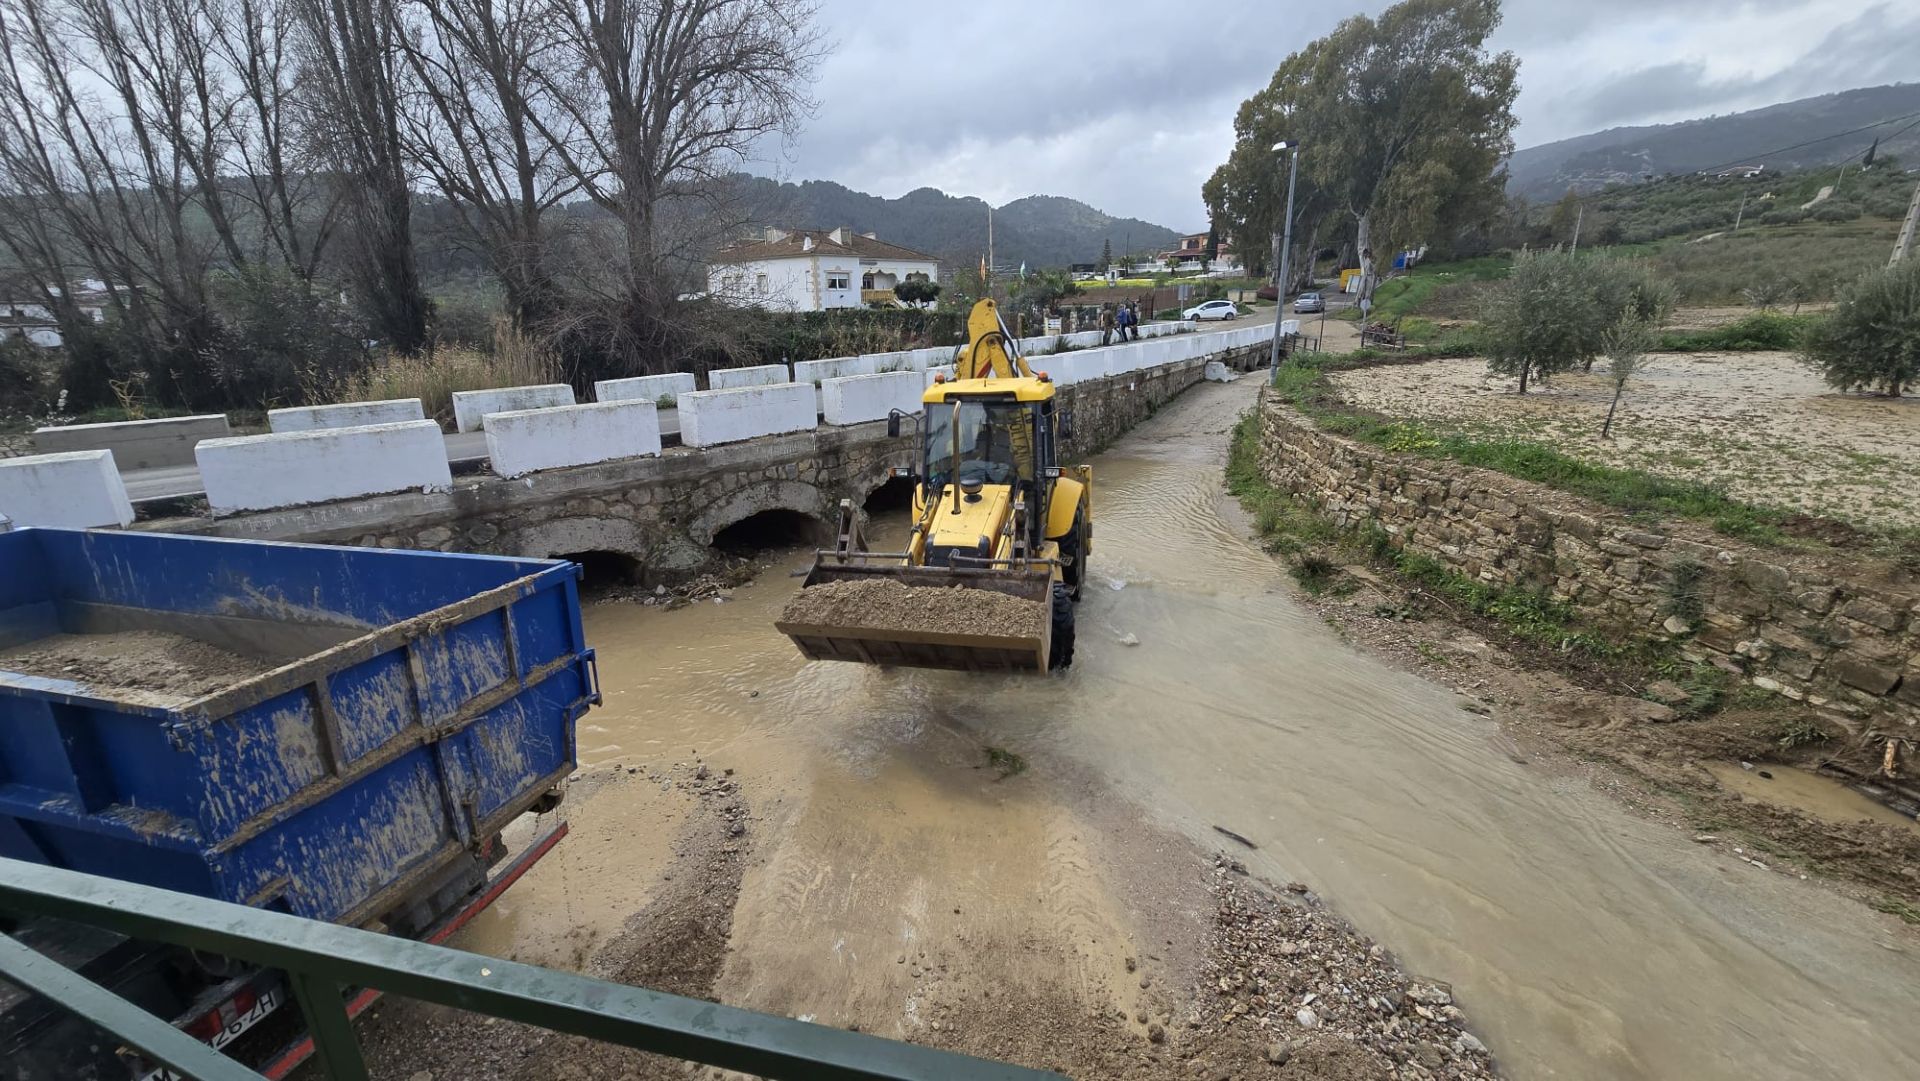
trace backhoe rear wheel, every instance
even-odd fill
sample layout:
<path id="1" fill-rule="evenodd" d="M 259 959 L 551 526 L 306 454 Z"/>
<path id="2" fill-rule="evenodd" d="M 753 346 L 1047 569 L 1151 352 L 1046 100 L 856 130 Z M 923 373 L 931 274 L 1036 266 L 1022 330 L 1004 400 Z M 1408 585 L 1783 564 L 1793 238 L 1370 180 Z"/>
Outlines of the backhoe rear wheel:
<path id="1" fill-rule="evenodd" d="M 1055 583 L 1052 588 L 1052 626 L 1048 670 L 1053 671 L 1063 669 L 1071 665 L 1074 656 L 1075 636 L 1075 608 L 1067 587 L 1062 583 Z"/>

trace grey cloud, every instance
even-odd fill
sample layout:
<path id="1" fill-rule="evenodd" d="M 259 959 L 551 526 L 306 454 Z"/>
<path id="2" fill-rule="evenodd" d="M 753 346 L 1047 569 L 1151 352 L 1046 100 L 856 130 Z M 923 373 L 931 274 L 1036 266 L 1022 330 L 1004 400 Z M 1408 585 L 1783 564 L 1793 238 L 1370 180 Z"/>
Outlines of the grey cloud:
<path id="1" fill-rule="evenodd" d="M 1114 0 L 1068 7 L 1022 0 L 979 0 L 963 8 L 876 0 L 838 0 L 821 6 L 820 22 L 839 47 L 821 66 L 814 88 L 821 108 L 784 153 L 769 145 L 762 169 L 791 179 L 823 178 L 889 197 L 923 185 L 1002 201 L 1037 192 L 1072 196 L 1110 212 L 1196 229 L 1204 223 L 1198 186 L 1231 149 L 1231 118 L 1241 101 L 1267 83 L 1279 61 L 1358 9 L 1377 14 L 1388 0 L 1334 6 L 1251 0 L 1169 7 L 1158 0 Z M 1796 97 L 1920 76 L 1920 0 L 1860 8 L 1834 0 L 1654 0 L 1506 0 L 1506 20 L 1492 44 L 1521 56 L 1521 139 L 1529 144 L 1615 126 L 1733 111 Z M 1729 77 L 1746 45 L 1777 42 L 1783 26 L 1801 27 L 1830 10 L 1829 30 L 1791 63 Z M 1711 39 L 1685 33 L 1703 25 L 1728 29 Z"/>

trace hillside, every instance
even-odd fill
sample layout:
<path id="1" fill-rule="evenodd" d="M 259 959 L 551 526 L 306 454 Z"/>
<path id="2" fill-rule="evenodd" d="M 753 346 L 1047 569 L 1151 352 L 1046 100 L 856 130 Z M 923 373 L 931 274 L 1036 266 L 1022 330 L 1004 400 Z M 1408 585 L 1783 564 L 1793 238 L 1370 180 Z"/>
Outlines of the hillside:
<path id="1" fill-rule="evenodd" d="M 1614 183 L 1695 171 L 1746 160 L 1784 171 L 1829 164 L 1860 155 L 1876 134 L 1883 136 L 1882 152 L 1920 161 L 1920 127 L 1901 122 L 1840 138 L 1828 137 L 1893 117 L 1920 112 L 1920 84 L 1899 84 L 1813 97 L 1745 112 L 1664 125 L 1618 128 L 1519 150 L 1509 159 L 1509 192 L 1537 199 L 1559 196 L 1570 187 L 1585 191 Z M 1772 155 L 1766 151 L 1805 142 L 1811 145 Z"/>
<path id="2" fill-rule="evenodd" d="M 893 200 L 859 192 L 829 180 L 782 183 L 758 177 L 739 177 L 754 217 L 762 222 L 796 228 L 827 229 L 842 225 L 877 233 L 881 239 L 935 255 L 948 264 L 972 264 L 986 249 L 987 203 L 977 197 L 949 195 L 933 188 L 919 188 Z M 1116 256 L 1126 250 L 1158 251 L 1177 245 L 1179 232 L 1138 219 L 1113 217 L 1074 199 L 1037 194 L 994 208 L 994 255 L 1000 265 L 1058 266 L 1095 261 L 1109 238 Z"/>

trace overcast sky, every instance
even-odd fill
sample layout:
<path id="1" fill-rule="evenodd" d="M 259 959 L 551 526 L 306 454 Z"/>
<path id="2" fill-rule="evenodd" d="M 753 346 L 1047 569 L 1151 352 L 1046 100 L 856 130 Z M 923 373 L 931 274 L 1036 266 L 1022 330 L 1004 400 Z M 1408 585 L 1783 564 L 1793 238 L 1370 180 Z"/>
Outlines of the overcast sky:
<path id="1" fill-rule="evenodd" d="M 822 4 L 820 23 L 836 47 L 817 73 L 818 112 L 789 146 L 754 169 L 789 180 L 825 179 L 890 198 L 925 185 L 1002 204 L 1029 194 L 1069 195 L 1115 215 L 1139 217 L 1182 230 L 1206 227 L 1198 187 L 1230 150 L 1235 108 L 1266 83 L 1280 60 L 1354 12 L 1378 13 L 1386 3 L 1307 5 L 1277 0 L 1170 5 L 1146 0 L 1116 0 L 1068 5 L 1032 0 L 978 0 L 958 5 L 879 0 L 831 0 Z M 1506 20 L 1492 45 L 1521 57 L 1518 145 L 1529 146 L 1613 126 L 1665 122 L 1740 110 L 1832 91 L 1920 79 L 1920 0 L 1747 0 L 1506 0 Z"/>

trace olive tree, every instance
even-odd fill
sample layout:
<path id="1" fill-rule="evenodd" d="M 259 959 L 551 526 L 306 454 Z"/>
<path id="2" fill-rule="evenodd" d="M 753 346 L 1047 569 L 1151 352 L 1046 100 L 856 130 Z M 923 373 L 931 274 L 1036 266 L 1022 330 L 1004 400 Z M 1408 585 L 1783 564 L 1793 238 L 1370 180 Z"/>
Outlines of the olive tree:
<path id="1" fill-rule="evenodd" d="M 1601 434 L 1602 439 L 1611 438 L 1611 426 L 1628 383 L 1638 369 L 1643 357 L 1655 345 L 1657 330 L 1654 323 L 1635 314 L 1626 314 L 1608 332 L 1604 340 L 1603 350 L 1610 363 L 1609 374 L 1614 389 Z"/>
<path id="2" fill-rule="evenodd" d="M 1589 370 L 1595 358 L 1606 353 L 1625 323 L 1638 322 L 1656 330 L 1672 310 L 1673 289 L 1638 263 L 1557 251 L 1521 254 L 1508 278 L 1493 289 L 1482 312 L 1483 338 L 1492 372 L 1519 377 L 1519 391 L 1524 394 L 1532 378 L 1542 378 L 1581 366 Z"/>
<path id="3" fill-rule="evenodd" d="M 1843 291 L 1829 316 L 1809 331 L 1801 349 L 1802 358 L 1821 372 L 1828 383 L 1843 391 L 1865 388 L 1898 397 L 1920 376 L 1920 260 L 1907 259 L 1886 269 L 1868 273 Z"/>

